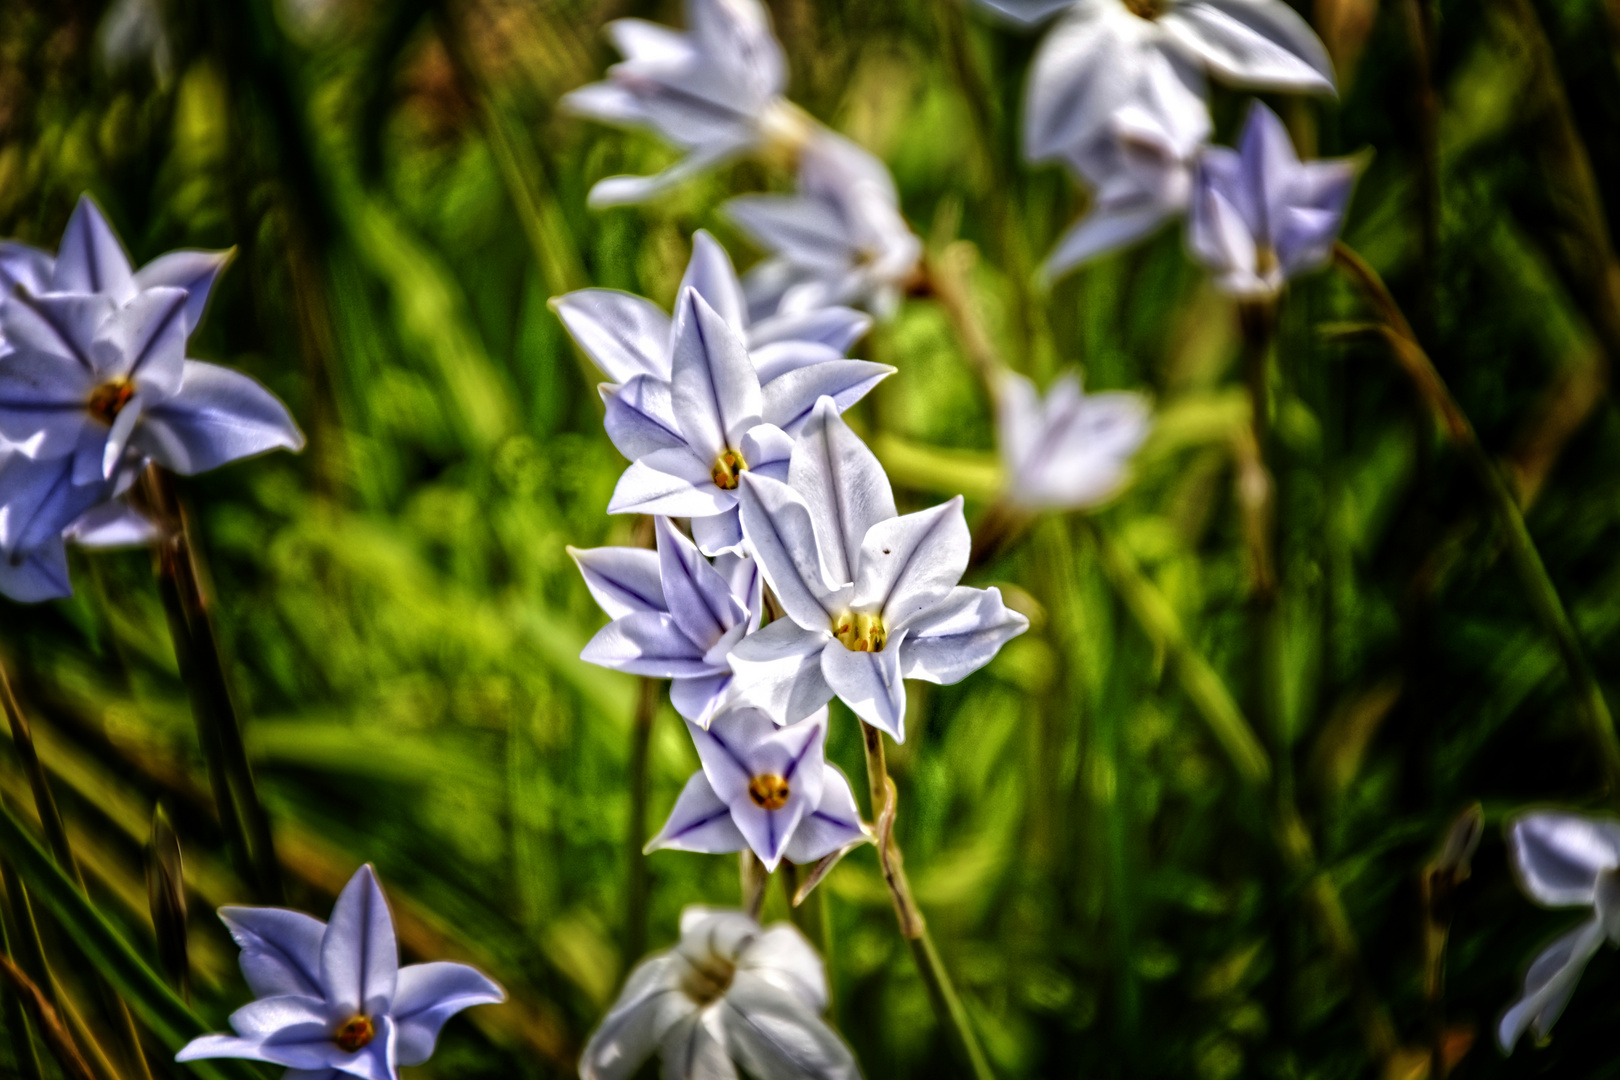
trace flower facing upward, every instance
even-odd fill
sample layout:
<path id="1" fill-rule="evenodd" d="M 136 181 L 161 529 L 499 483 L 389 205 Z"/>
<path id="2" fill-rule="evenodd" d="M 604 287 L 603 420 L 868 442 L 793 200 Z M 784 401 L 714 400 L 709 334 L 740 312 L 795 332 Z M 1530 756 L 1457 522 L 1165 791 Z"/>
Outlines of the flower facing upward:
<path id="1" fill-rule="evenodd" d="M 222 261 L 219 256 L 182 252 L 160 259 L 136 275 L 98 209 L 87 199 L 81 201 L 65 233 L 46 292 L 33 292 L 21 281 L 0 305 L 0 331 L 9 350 L 0 356 L 0 434 L 37 459 L 70 458 L 73 484 L 111 478 L 127 446 L 177 472 L 189 475 L 277 447 L 300 449 L 304 441 L 283 405 L 253 380 L 224 368 L 185 358 L 186 343 Z M 154 284 L 154 280 L 189 281 L 190 285 Z"/>
<path id="2" fill-rule="evenodd" d="M 1521 997 L 1504 1012 L 1497 1027 L 1498 1043 L 1508 1053 L 1528 1027 L 1538 1039 L 1544 1038 L 1569 1001 L 1584 967 L 1606 939 L 1620 944 L 1620 820 L 1556 812 L 1532 812 L 1510 822 L 1507 835 L 1512 867 L 1523 891 L 1534 901 L 1546 907 L 1583 907 L 1591 909 L 1591 917 L 1549 945 L 1528 968 Z"/>
<path id="3" fill-rule="evenodd" d="M 772 254 L 745 277 L 750 306 L 758 315 L 801 312 L 838 304 L 861 304 L 883 319 L 896 311 L 904 287 L 915 274 L 923 247 L 900 214 L 897 191 L 888 170 L 879 160 L 847 138 L 822 130 L 800 151 L 798 195 L 746 195 L 727 201 L 724 209 L 751 238 Z"/>
<path id="4" fill-rule="evenodd" d="M 745 342 L 759 382 L 762 419 L 794 435 L 821 395 L 830 395 L 846 409 L 895 370 L 887 365 L 845 358 L 843 353 L 868 329 L 871 319 L 848 307 L 822 307 L 751 322 L 741 288 L 728 255 L 707 232 L 694 234 L 692 255 L 677 295 L 690 288 Z M 649 300 L 616 290 L 587 288 L 554 299 L 553 306 L 572 337 L 610 381 L 598 387 L 605 404 L 604 425 L 615 446 L 630 460 L 675 444 L 680 427 L 672 411 L 672 356 L 675 346 L 673 321 Z M 734 474 L 740 462 L 734 451 L 725 472 Z"/>
<path id="5" fill-rule="evenodd" d="M 768 13 L 758 0 L 686 0 L 686 34 L 638 19 L 617 19 L 607 27 L 615 46 L 626 59 L 609 69 L 607 80 L 577 89 L 561 99 L 564 109 L 613 125 L 649 129 L 689 153 L 664 172 L 649 177 L 619 176 L 595 184 L 588 199 L 594 208 L 646 201 L 699 172 L 779 140 L 791 146 L 802 140 L 811 122 L 781 97 L 786 75 L 781 47 L 772 34 Z"/>
<path id="6" fill-rule="evenodd" d="M 819 1017 L 828 1004 L 823 964 L 801 932 L 786 922 L 765 928 L 741 912 L 693 906 L 682 911 L 680 941 L 674 948 L 647 958 L 631 972 L 620 995 L 580 1056 L 581 1080 L 628 1080 L 655 1051 L 662 1058 L 664 1080 L 738 1080 L 738 1065 L 751 1076 L 783 1080 L 857 1080 L 860 1074 L 848 1048 Z"/>
<path id="7" fill-rule="evenodd" d="M 763 581 L 753 559 L 724 555 L 712 566 L 666 517 L 656 517 L 657 552 L 634 548 L 569 549 L 595 599 L 614 620 L 595 635 L 580 656 L 589 662 L 638 675 L 671 679 L 671 702 L 682 716 L 706 726 L 729 688 L 733 676 L 727 659 L 731 648 L 746 633 L 758 627 L 761 618 Z"/>
<path id="8" fill-rule="evenodd" d="M 1147 401 L 1139 394 L 1118 392 L 1084 395 L 1078 378 L 1069 374 L 1054 382 L 1043 402 L 1027 377 L 1005 373 L 998 397 L 998 436 L 1010 499 L 1027 509 L 1077 509 L 1095 504 L 1114 494 L 1124 482 L 1127 463 L 1146 438 L 1151 425 Z"/>
<path id="9" fill-rule="evenodd" d="M 1196 257 L 1208 267 L 1223 290 L 1242 299 L 1274 297 L 1291 277 L 1326 264 L 1339 231 L 1357 172 L 1356 162 L 1344 159 L 1301 163 L 1280 118 L 1258 101 L 1251 108 L 1237 152 L 1220 146 L 1205 149 L 1195 180 L 1188 223 L 1188 242 Z"/>
<path id="10" fill-rule="evenodd" d="M 765 714 L 752 709 L 732 710 L 715 717 L 707 729 L 687 722 L 703 767 L 686 785 L 661 832 L 647 844 L 647 852 L 664 848 L 720 854 L 751 848 L 769 872 L 783 859 L 805 865 L 866 838 L 848 781 L 837 768 L 824 760 L 827 714 L 824 707 L 804 721 L 780 729 Z"/>
<path id="11" fill-rule="evenodd" d="M 952 684 L 989 662 L 1006 641 L 1027 629 L 1028 620 L 1004 606 L 999 590 L 958 586 L 969 560 L 970 540 L 960 497 L 931 509 L 899 517 L 887 478 L 876 458 L 840 417 L 831 400 L 823 398 L 794 445 L 786 483 L 770 476 L 744 475 L 740 488 L 743 530 L 787 616 L 744 638 L 732 651 L 732 704 L 759 707 L 779 723 L 794 723 L 838 695 L 863 719 L 904 741 L 905 677 Z"/>
<path id="12" fill-rule="evenodd" d="M 468 1006 L 504 1002 L 503 990 L 472 967 L 440 961 L 400 968 L 394 931 L 387 903 L 369 864 L 356 872 L 337 900 L 329 924 L 295 911 L 276 908 L 226 907 L 219 914 L 242 950 L 239 965 L 257 999 L 230 1017 L 236 1036 L 210 1035 L 193 1040 L 176 1057 L 177 1062 L 232 1056 L 287 1066 L 286 1080 L 337 1080 L 341 1073 L 373 1080 L 397 1080 L 397 1066 L 426 1062 L 447 1019 Z"/>

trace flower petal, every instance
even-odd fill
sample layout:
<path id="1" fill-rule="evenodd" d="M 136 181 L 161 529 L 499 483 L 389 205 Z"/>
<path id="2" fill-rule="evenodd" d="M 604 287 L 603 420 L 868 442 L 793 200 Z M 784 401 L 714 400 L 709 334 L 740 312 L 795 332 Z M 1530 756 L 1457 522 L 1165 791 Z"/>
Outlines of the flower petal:
<path id="1" fill-rule="evenodd" d="M 867 838 L 847 777 L 834 765 L 825 762 L 822 794 L 819 805 L 801 820 L 783 855 L 790 861 L 797 864 L 810 864 L 833 852 Z"/>
<path id="2" fill-rule="evenodd" d="M 739 971 L 747 971 L 755 977 L 799 999 L 809 1009 L 818 1015 L 827 1008 L 828 998 L 825 970 L 820 956 L 798 928 L 789 923 L 777 923 L 752 935 L 736 956 L 735 962 Z"/>
<path id="3" fill-rule="evenodd" d="M 468 965 L 448 962 L 435 962 L 407 966 L 399 970 L 397 988 L 391 1015 L 397 1030 L 396 1063 L 405 1066 L 420 1064 L 431 1056 L 443 1024 L 456 1013 L 474 1005 L 500 1003 L 506 1000 L 506 994 L 498 984 Z"/>
<path id="4" fill-rule="evenodd" d="M 1026 157 L 1035 163 L 1065 156 L 1103 136 L 1110 119 L 1129 101 L 1148 66 L 1154 61 L 1156 28 L 1128 12 L 1118 0 L 1078 4 L 1044 36 L 1031 65 L 1025 102 L 1024 140 Z"/>
<path id="5" fill-rule="evenodd" d="M 72 590 L 64 544 L 59 539 L 42 545 L 24 553 L 16 553 L 0 561 L 0 593 L 19 603 L 31 603 L 71 596 Z"/>
<path id="6" fill-rule="evenodd" d="M 1539 955 L 1527 971 L 1520 998 L 1505 1011 L 1498 1024 L 1497 1035 L 1499 1045 L 1504 1053 L 1510 1052 L 1526 1028 L 1531 1028 L 1538 1039 L 1544 1038 L 1568 1002 L 1587 963 L 1604 941 L 1604 933 L 1599 921 L 1592 919 L 1560 937 Z"/>
<path id="7" fill-rule="evenodd" d="M 912 616 L 944 599 L 966 571 L 972 540 L 963 515 L 961 495 L 948 502 L 923 511 L 879 521 L 870 528 L 861 544 L 853 609 L 865 612 L 881 611 L 889 630 L 904 626 Z"/>
<path id="8" fill-rule="evenodd" d="M 577 549 L 570 546 L 566 549 L 576 563 L 593 597 L 610 618 L 616 619 L 635 612 L 666 612 L 668 607 L 664 597 L 657 552 L 639 548 L 609 547 L 593 549 Z"/>
<path id="9" fill-rule="evenodd" d="M 729 199 L 721 209 L 759 246 L 785 257 L 794 265 L 829 272 L 843 270 L 853 258 L 847 222 L 834 207 L 823 201 L 795 196 L 767 195 L 747 195 Z"/>
<path id="10" fill-rule="evenodd" d="M 942 601 L 916 614 L 901 627 L 909 631 L 901 655 L 901 676 L 946 685 L 953 684 L 987 664 L 1007 641 L 1029 629 L 1026 616 L 1005 607 L 999 588 L 979 589 L 959 586 L 952 589 Z"/>
<path id="11" fill-rule="evenodd" d="M 324 998 L 336 1008 L 369 1015 L 387 1014 L 395 993 L 398 968 L 398 948 L 388 904 L 370 864 L 361 865 L 339 896 L 321 942 L 320 977 Z"/>
<path id="12" fill-rule="evenodd" d="M 658 306 L 643 298 L 624 291 L 594 288 L 574 291 L 555 298 L 549 302 L 573 340 L 607 378 L 615 383 L 626 383 L 640 374 L 666 380 L 670 377 L 669 345 L 671 320 Z"/>
<path id="13" fill-rule="evenodd" d="M 761 422 L 762 397 L 757 376 L 743 340 L 696 291 L 688 288 L 680 294 L 673 338 L 672 371 L 673 407 L 683 435 L 695 454 L 711 464 L 728 448 L 735 448 L 744 433 Z"/>
<path id="14" fill-rule="evenodd" d="M 715 717 L 707 729 L 689 723 L 688 728 L 706 776 L 717 797 L 729 804 L 746 798 L 750 782 L 756 774 L 776 771 L 784 755 L 780 752 L 762 754 L 761 749 L 779 729 L 764 712 L 754 709 L 728 709 Z"/>
<path id="15" fill-rule="evenodd" d="M 795 311 L 772 315 L 754 324 L 749 332 L 749 343 L 758 367 L 760 351 L 774 344 L 818 344 L 833 349 L 840 357 L 871 328 L 872 317 L 851 307 L 832 306 L 802 311 Z M 761 382 L 769 381 L 762 372 Z"/>
<path id="16" fill-rule="evenodd" d="M 675 418 L 669 382 L 654 376 L 638 375 L 622 385 L 601 384 L 598 389 L 604 403 L 604 429 L 616 448 L 628 459 L 635 460 L 661 450 L 686 447 Z"/>
<path id="17" fill-rule="evenodd" d="M 797 435 L 808 421 L 818 401 L 824 397 L 830 398 L 840 413 L 860 400 L 879 383 L 897 370 L 890 366 L 862 360 L 835 359 L 786 372 L 763 386 L 765 420 L 791 435 Z"/>
<path id="18" fill-rule="evenodd" d="M 348 1054 L 329 1042 L 333 1049 L 328 1065 L 344 1073 L 360 1077 L 364 1080 L 397 1080 L 397 1026 L 390 1015 L 374 1015 L 372 1019 L 375 1029 L 374 1037 L 365 1047 Z"/>
<path id="19" fill-rule="evenodd" d="M 132 439 L 132 445 L 177 473 L 190 476 L 233 461 L 279 448 L 300 451 L 306 441 L 283 404 L 255 380 L 234 371 L 208 363 L 186 359 L 180 390 L 173 398 L 148 406 L 143 421 Z"/>
<path id="20" fill-rule="evenodd" d="M 779 724 L 794 724 L 827 703 L 834 693 L 822 674 L 821 652 L 830 639 L 829 632 L 804 630 L 791 619 L 778 619 L 740 641 L 728 657 L 734 676 L 727 703 L 732 708 L 758 708 Z"/>
<path id="21" fill-rule="evenodd" d="M 273 907 L 227 907 L 218 909 L 220 918 L 241 950 L 239 964 L 250 989 L 258 998 L 290 994 L 321 996 L 320 955 L 326 924 L 304 913 Z"/>
<path id="22" fill-rule="evenodd" d="M 103 294 L 119 305 L 134 297 L 136 289 L 129 260 L 118 238 L 95 202 L 87 195 L 82 195 L 66 226 L 58 251 L 51 286 L 51 291 Z"/>
<path id="23" fill-rule="evenodd" d="M 1335 88 L 1333 65 L 1323 44 L 1302 17 L 1281 0 L 1177 0 L 1159 20 L 1159 25 L 1209 66 L 1215 74 L 1237 85 L 1258 89 L 1286 90 L 1334 94 Z"/>
<path id="24" fill-rule="evenodd" d="M 1097 205 L 1065 233 L 1042 266 L 1041 273 L 1045 281 L 1052 282 L 1075 267 L 1130 245 L 1151 235 L 1179 213 L 1180 207 L 1164 205 L 1148 199 L 1123 205 Z"/>
<path id="25" fill-rule="evenodd" d="M 263 1040 L 286 1029 L 302 1025 L 316 1032 L 324 1034 L 329 1030 L 330 1012 L 322 997 L 302 994 L 284 994 L 261 998 L 235 1011 L 230 1018 L 231 1027 L 244 1038 Z"/>
<path id="26" fill-rule="evenodd" d="M 644 848 L 645 852 L 668 849 L 714 854 L 726 854 L 743 850 L 748 844 L 732 818 L 730 807 L 715 794 L 704 772 L 699 771 L 689 779 L 662 829 Z"/>
<path id="27" fill-rule="evenodd" d="M 690 677 L 718 674 L 721 670 L 704 659 L 706 650 L 694 644 L 680 628 L 672 616 L 663 612 L 632 612 L 615 620 L 597 632 L 581 653 L 581 660 L 615 670 L 655 678 Z"/>
<path id="28" fill-rule="evenodd" d="M 686 517 L 701 517 L 725 512 L 736 506 L 736 496 L 715 486 L 711 473 L 712 463 L 701 460 L 684 446 L 650 453 L 631 463 L 619 480 L 608 507 L 608 513 L 642 513 Z"/>
<path id="29" fill-rule="evenodd" d="M 1032 27 L 1074 5 L 1075 0 L 978 0 L 978 5 L 985 10 L 992 12 L 1017 25 L 1024 27 Z"/>
<path id="30" fill-rule="evenodd" d="M 89 549 L 110 549 L 143 546 L 152 542 L 162 536 L 162 530 L 156 523 L 121 498 L 100 503 L 76 518 L 64 533 L 64 537 L 81 547 Z"/>
<path id="31" fill-rule="evenodd" d="M 738 1073 L 725 1045 L 715 1031 L 709 1018 L 715 1011 L 711 1009 L 684 1017 L 670 1027 L 661 1040 L 660 1053 L 663 1063 L 660 1074 L 661 1080 L 737 1080 Z"/>
<path id="32" fill-rule="evenodd" d="M 1620 867 L 1620 821 L 1559 812 L 1532 812 L 1513 819 L 1506 828 L 1510 862 L 1523 889 L 1533 900 L 1548 906 L 1583 906 L 1595 903 L 1598 874 Z"/>
<path id="33" fill-rule="evenodd" d="M 738 556 L 744 549 L 744 540 L 738 510 L 734 506 L 723 513 L 690 518 L 694 541 L 701 552 L 713 558 L 725 555 Z"/>
<path id="34" fill-rule="evenodd" d="M 682 295 L 688 287 L 697 292 L 739 337 L 747 336 L 747 315 L 745 299 L 730 257 L 712 235 L 701 229 L 694 232 L 692 254 L 676 295 Z"/>
<path id="35" fill-rule="evenodd" d="M 796 997 L 748 972 L 739 971 L 721 1002 L 724 1011 L 724 1030 L 728 1053 L 751 1075 L 781 1080 L 858 1080 L 859 1072 L 850 1050 L 837 1035 Z"/>
<path id="36" fill-rule="evenodd" d="M 175 1061 L 181 1063 L 212 1058 L 235 1058 L 251 1060 L 270 1061 L 275 1059 L 265 1056 L 260 1040 L 223 1035 L 207 1035 L 192 1040 L 176 1054 Z"/>
<path id="37" fill-rule="evenodd" d="M 697 1007 L 681 989 L 681 979 L 688 965 L 682 957 L 666 953 L 646 959 L 632 970 L 620 995 L 591 1037 L 580 1057 L 581 1080 L 628 1080 L 656 1049 L 664 1036 L 674 1025 L 696 1013 Z"/>
<path id="38" fill-rule="evenodd" d="M 54 257 L 42 250 L 13 241 L 0 241 L 0 294 L 9 296 L 20 288 L 28 293 L 37 294 L 48 291 L 54 268 Z"/>
<path id="39" fill-rule="evenodd" d="M 673 680 L 670 689 L 671 704 L 679 715 L 701 726 L 707 725 L 725 702 L 734 676 L 729 670 L 718 674 L 690 677 L 678 677 Z"/>
<path id="40" fill-rule="evenodd" d="M 825 606 L 834 590 L 828 581 L 816 527 L 812 524 L 811 511 L 804 498 L 787 484 L 746 471 L 741 477 L 737 493 L 743 531 L 753 548 L 767 581 L 786 613 L 801 626 L 825 634 L 831 611 Z"/>
<path id="41" fill-rule="evenodd" d="M 92 361 L 101 379 L 124 378 L 131 379 L 149 400 L 166 398 L 178 391 L 184 371 L 187 332 L 186 313 L 188 295 L 182 288 L 162 287 L 144 291 L 105 320 L 98 329 L 91 347 Z"/>
<path id="42" fill-rule="evenodd" d="M 803 498 L 813 524 L 823 564 L 832 583 L 841 584 L 856 581 L 862 542 L 872 527 L 895 516 L 895 500 L 885 471 L 865 443 L 843 422 L 833 398 L 820 399 L 796 442 L 789 473 L 789 486 Z"/>
<path id="43" fill-rule="evenodd" d="M 655 517 L 656 542 L 663 590 L 669 612 L 676 624 L 694 645 L 705 651 L 712 647 L 731 627 L 746 620 L 747 614 L 731 595 L 729 583 L 703 558 L 694 544 L 678 531 L 667 517 Z"/>
<path id="44" fill-rule="evenodd" d="M 165 287 L 174 287 L 186 290 L 188 294 L 184 314 L 186 331 L 188 335 L 199 325 L 205 313 L 213 286 L 235 251 L 176 250 L 158 257 L 134 273 L 134 284 L 139 291 Z"/>
<path id="45" fill-rule="evenodd" d="M 822 670 L 829 686 L 860 718 L 888 733 L 898 742 L 903 742 L 906 696 L 900 668 L 900 660 L 907 630 L 891 634 L 884 649 L 879 652 L 854 652 L 835 641 L 829 642 L 822 652 Z"/>

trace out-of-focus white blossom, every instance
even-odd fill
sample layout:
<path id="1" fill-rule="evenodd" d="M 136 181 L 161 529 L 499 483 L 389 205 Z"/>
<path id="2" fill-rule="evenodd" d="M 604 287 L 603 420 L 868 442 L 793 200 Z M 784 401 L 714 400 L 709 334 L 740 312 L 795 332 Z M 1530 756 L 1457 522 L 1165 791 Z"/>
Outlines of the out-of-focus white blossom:
<path id="1" fill-rule="evenodd" d="M 1129 460 L 1145 440 L 1151 427 L 1148 403 L 1141 395 L 1124 391 L 1084 395 L 1079 378 L 1071 374 L 1056 380 L 1042 401 L 1031 381 L 1017 374 L 1003 374 L 998 400 L 998 443 L 1007 475 L 1006 490 L 1012 502 L 1031 510 L 1067 510 L 1091 506 L 1108 498 L 1123 485 Z"/>

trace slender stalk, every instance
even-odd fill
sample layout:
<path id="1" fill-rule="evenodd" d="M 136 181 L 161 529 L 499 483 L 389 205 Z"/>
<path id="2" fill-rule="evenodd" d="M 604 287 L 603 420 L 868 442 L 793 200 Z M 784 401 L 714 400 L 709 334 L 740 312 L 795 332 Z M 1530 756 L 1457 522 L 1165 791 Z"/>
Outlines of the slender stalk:
<path id="1" fill-rule="evenodd" d="M 143 479 L 149 502 L 163 527 L 165 536 L 157 542 L 158 572 L 172 637 L 191 699 L 222 822 L 230 836 L 245 850 L 249 874 L 262 901 L 278 905 L 284 896 L 269 818 L 259 799 L 229 685 L 229 679 L 202 586 L 188 518 L 165 471 L 155 465 L 148 468 Z"/>
<path id="2" fill-rule="evenodd" d="M 1414 119 L 1417 130 L 1420 169 L 1418 199 L 1420 234 L 1420 261 L 1419 322 L 1428 334 L 1433 332 L 1437 290 L 1438 256 L 1440 239 L 1441 194 L 1438 138 L 1439 106 L 1433 83 L 1433 70 L 1437 27 L 1431 0 L 1403 0 L 1413 64 Z"/>
<path id="3" fill-rule="evenodd" d="M 43 1069 L 34 1044 L 34 1037 L 30 1029 L 27 1011 L 21 996 L 0 986 L 0 1019 L 20 1080 L 44 1080 Z"/>
<path id="4" fill-rule="evenodd" d="M 1454 909 L 1456 891 L 1470 875 L 1470 861 L 1483 832 L 1483 810 L 1477 802 L 1463 812 L 1450 827 L 1439 855 L 1426 866 L 1420 877 L 1424 922 L 1424 965 L 1423 986 L 1428 1005 L 1428 1022 L 1431 1044 L 1429 1076 L 1437 1080 L 1445 1080 L 1453 1063 L 1450 1038 L 1446 1023 L 1444 996 L 1445 955 Z"/>
<path id="5" fill-rule="evenodd" d="M 5 667 L 0 662 L 0 695 L 11 731 L 13 745 L 27 774 L 38 814 L 54 859 L 59 867 L 74 880 L 81 892 L 88 894 L 82 873 L 72 852 L 67 833 L 33 740 L 30 726 L 18 703 Z M 127 1061 L 139 1079 L 150 1080 L 151 1076 L 133 1019 L 127 1007 L 99 977 L 96 981 L 104 1015 L 123 1042 Z"/>
<path id="6" fill-rule="evenodd" d="M 1335 265 L 1356 283 L 1383 321 L 1376 329 L 1392 347 L 1393 355 L 1420 398 L 1437 414 L 1442 430 L 1461 453 L 1482 488 L 1505 536 L 1510 558 L 1528 602 L 1555 643 L 1570 678 L 1584 724 L 1611 798 L 1620 798 L 1620 741 L 1616 735 L 1612 715 L 1563 603 L 1528 530 L 1508 479 L 1482 446 L 1472 426 L 1436 369 L 1376 271 L 1349 247 L 1341 243 L 1334 248 Z"/>
<path id="7" fill-rule="evenodd" d="M 877 821 L 879 861 L 895 910 L 900 931 L 906 939 L 926 987 L 937 1019 L 944 1026 L 953 1049 L 976 1080 L 993 1080 L 993 1075 L 958 995 L 912 895 L 904 870 L 901 852 L 892 834 L 897 806 L 897 791 L 887 772 L 881 731 L 861 720 L 861 726 L 872 810 Z"/>
<path id="8" fill-rule="evenodd" d="M 767 890 L 771 876 L 762 863 L 750 848 L 744 848 L 739 854 L 739 881 L 743 908 L 750 918 L 757 921 L 760 917 L 766 897 Z"/>
<path id="9" fill-rule="evenodd" d="M 16 964 L 8 957 L 0 956 L 0 974 L 14 989 L 32 1015 L 53 1055 L 71 1080 L 99 1080 L 82 1055 L 56 1009 L 43 990 Z"/>
<path id="10" fill-rule="evenodd" d="M 0 890 L 5 893 L 6 904 L 0 912 L 0 930 L 4 939 L 6 959 L 16 963 L 29 976 L 35 985 L 44 987 L 48 993 L 51 986 L 44 964 L 43 950 L 26 892 L 9 860 L 0 856 Z M 45 1072 L 36 1051 L 25 1004 L 17 993 L 5 993 L 6 1023 L 19 1070 L 27 1080 L 41 1080 Z"/>
<path id="11" fill-rule="evenodd" d="M 631 812 L 628 826 L 627 847 L 629 858 L 625 939 L 626 966 L 633 964 L 646 950 L 649 879 L 647 860 L 643 848 L 647 841 L 648 771 L 651 732 L 660 697 L 659 680 L 644 677 L 639 680 L 639 690 L 636 710 L 633 720 L 630 765 Z"/>

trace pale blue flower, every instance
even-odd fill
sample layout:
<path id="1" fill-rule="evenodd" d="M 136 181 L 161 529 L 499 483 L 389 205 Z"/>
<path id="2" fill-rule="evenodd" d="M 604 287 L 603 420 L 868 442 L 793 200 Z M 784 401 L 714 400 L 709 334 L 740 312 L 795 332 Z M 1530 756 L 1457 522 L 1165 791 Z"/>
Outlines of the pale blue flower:
<path id="1" fill-rule="evenodd" d="M 748 273 L 744 283 L 751 309 L 757 316 L 802 312 L 839 304 L 861 305 L 882 318 L 893 316 L 903 293 L 917 273 L 922 247 L 900 213 L 896 188 L 887 167 L 873 155 L 841 135 L 821 130 L 800 150 L 796 195 L 746 195 L 727 201 L 725 211 L 770 256 Z"/>
<path id="2" fill-rule="evenodd" d="M 562 108 L 612 125 L 648 129 L 688 153 L 682 160 L 653 177 L 617 176 L 597 182 L 588 198 L 594 208 L 645 201 L 696 174 L 780 139 L 789 143 L 801 139 L 810 122 L 781 97 L 787 72 L 781 47 L 772 34 L 768 13 L 758 0 L 686 0 L 686 34 L 639 19 L 617 19 L 606 28 L 624 60 L 609 69 L 607 80 L 577 89 L 561 99 Z"/>
<path id="3" fill-rule="evenodd" d="M 783 860 L 806 865 L 868 839 L 847 778 L 825 759 L 827 712 L 825 706 L 797 724 L 779 728 L 766 714 L 754 709 L 731 710 L 714 717 L 706 728 L 687 721 L 703 768 L 688 781 L 662 830 L 645 846 L 648 852 L 665 848 L 715 854 L 751 849 L 770 872 Z"/>
<path id="4" fill-rule="evenodd" d="M 666 517 L 655 517 L 657 552 L 636 548 L 604 548 L 585 550 L 569 548 L 591 592 L 612 621 L 591 639 L 580 658 L 611 669 L 648 677 L 672 679 L 671 702 L 682 716 L 706 726 L 728 690 L 732 679 L 728 657 L 732 645 L 758 627 L 763 612 L 763 580 L 753 559 L 722 554 L 712 566 Z"/>
<path id="5" fill-rule="evenodd" d="M 793 446 L 786 479 L 751 472 L 740 479 L 741 517 L 744 532 L 785 615 L 742 640 L 731 652 L 733 705 L 759 707 L 779 723 L 792 723 L 813 712 L 836 694 L 862 718 L 903 742 L 906 699 L 903 678 L 953 684 L 989 662 L 1005 642 L 1028 628 L 1027 618 L 1005 607 L 999 590 L 958 586 L 972 547 L 960 499 L 900 517 L 886 474 L 871 452 L 843 421 L 831 399 L 823 399 Z"/>
<path id="6" fill-rule="evenodd" d="M 1071 374 L 1055 380 L 1043 401 L 1031 381 L 1021 375 L 1004 373 L 998 395 L 998 441 L 1006 476 L 1006 490 L 1011 501 L 1029 510 L 1067 510 L 1093 506 L 1117 492 L 1125 482 L 1128 462 L 1149 434 L 1152 414 L 1143 396 L 1125 391 L 1084 395 L 1079 378 Z"/>
<path id="7" fill-rule="evenodd" d="M 742 912 L 693 906 L 682 911 L 680 942 L 673 948 L 645 959 L 630 973 L 621 994 L 584 1049 L 580 1061 L 581 1080 L 629 1080 L 655 1052 L 662 1060 L 663 1080 L 739 1080 L 739 1065 L 749 1076 L 774 1080 L 858 1080 L 860 1073 L 848 1048 L 820 1017 L 828 1005 L 825 971 L 812 946 L 795 927 L 783 922 L 765 929 Z"/>
<path id="8" fill-rule="evenodd" d="M 387 903 L 370 865 L 359 868 L 338 898 L 329 923 L 281 908 L 225 907 L 219 913 L 241 950 L 240 968 L 257 999 L 230 1016 L 236 1036 L 210 1035 L 193 1040 L 175 1058 L 180 1062 L 219 1057 L 244 1058 L 288 1066 L 283 1080 L 339 1080 L 345 1074 L 372 1080 L 398 1080 L 397 1067 L 422 1063 L 430 1057 L 441 1029 L 450 1016 L 472 1005 L 504 1002 L 504 990 L 476 970 L 460 963 L 438 962 L 399 967 L 395 933 Z"/>
<path id="9" fill-rule="evenodd" d="M 1238 151 L 1216 146 L 1204 150 L 1195 180 L 1188 222 L 1188 244 L 1197 258 L 1215 275 L 1216 285 L 1236 297 L 1251 299 L 1275 296 L 1289 279 L 1329 261 L 1357 173 L 1357 163 L 1346 159 L 1300 162 L 1282 120 L 1258 101 L 1251 108 Z"/>
<path id="10" fill-rule="evenodd" d="M 1511 864 L 1521 888 L 1532 900 L 1546 907 L 1577 907 L 1590 909 L 1591 917 L 1553 942 L 1530 964 L 1521 996 L 1501 1016 L 1496 1032 L 1502 1051 L 1510 1052 L 1525 1030 L 1530 1029 L 1537 1039 L 1545 1038 L 1570 999 L 1586 964 L 1606 940 L 1620 943 L 1620 820 L 1608 816 L 1590 817 L 1570 813 L 1546 811 L 1523 814 L 1509 823 L 1507 837 Z"/>

